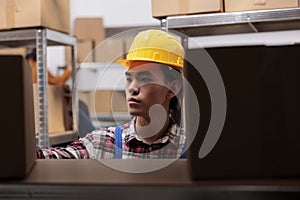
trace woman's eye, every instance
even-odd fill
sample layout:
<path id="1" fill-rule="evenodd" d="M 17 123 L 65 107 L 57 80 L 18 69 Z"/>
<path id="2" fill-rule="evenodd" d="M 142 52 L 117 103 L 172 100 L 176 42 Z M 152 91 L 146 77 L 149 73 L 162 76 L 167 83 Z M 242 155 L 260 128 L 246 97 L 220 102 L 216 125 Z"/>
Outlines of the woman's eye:
<path id="1" fill-rule="evenodd" d="M 133 80 L 130 78 L 126 78 L 126 82 L 131 82 Z"/>
<path id="2" fill-rule="evenodd" d="M 151 79 L 147 78 L 142 78 L 141 81 L 145 83 L 151 82 Z"/>

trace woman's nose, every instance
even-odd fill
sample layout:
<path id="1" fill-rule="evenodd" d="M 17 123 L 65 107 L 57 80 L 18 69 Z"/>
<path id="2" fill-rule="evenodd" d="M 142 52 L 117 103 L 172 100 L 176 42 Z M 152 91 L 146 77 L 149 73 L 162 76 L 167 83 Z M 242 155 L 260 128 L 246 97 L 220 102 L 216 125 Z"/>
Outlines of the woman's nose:
<path id="1" fill-rule="evenodd" d="M 136 81 L 132 81 L 134 82 L 131 82 L 130 86 L 128 87 L 128 91 L 130 94 L 131 95 L 137 95 L 139 92 L 139 85 Z"/>

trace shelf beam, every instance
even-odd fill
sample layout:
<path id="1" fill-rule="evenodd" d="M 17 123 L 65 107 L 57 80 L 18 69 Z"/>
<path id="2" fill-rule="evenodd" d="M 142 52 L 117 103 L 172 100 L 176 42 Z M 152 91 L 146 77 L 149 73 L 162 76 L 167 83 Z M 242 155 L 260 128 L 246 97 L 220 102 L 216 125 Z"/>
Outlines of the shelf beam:
<path id="1" fill-rule="evenodd" d="M 293 30 L 300 29 L 300 8 L 289 8 L 287 9 L 259 10 L 253 11 L 234 12 L 222 13 L 199 14 L 195 15 L 178 16 L 174 16 L 166 17 L 166 19 L 162 19 L 162 28 L 167 30 L 169 29 L 178 30 L 181 32 L 190 36 L 212 35 L 225 34 L 239 33 L 252 32 L 256 32 L 280 30 Z"/>

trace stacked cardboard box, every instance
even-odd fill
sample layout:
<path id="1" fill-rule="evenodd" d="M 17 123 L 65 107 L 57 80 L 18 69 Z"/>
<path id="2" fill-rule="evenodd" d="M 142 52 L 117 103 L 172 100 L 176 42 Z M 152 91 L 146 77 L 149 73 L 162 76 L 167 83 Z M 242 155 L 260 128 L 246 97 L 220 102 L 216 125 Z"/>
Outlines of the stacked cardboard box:
<path id="1" fill-rule="evenodd" d="M 74 33 L 78 40 L 77 49 L 78 61 L 79 63 L 86 62 L 112 62 L 117 59 L 124 58 L 124 54 L 126 53 L 125 48 L 125 43 L 126 43 L 124 38 L 115 38 L 117 37 L 110 38 L 106 38 L 105 33 L 105 29 L 103 25 L 103 18 L 76 18 L 74 24 Z M 70 56 L 68 55 L 68 59 L 70 63 Z"/>
<path id="2" fill-rule="evenodd" d="M 121 112 L 127 112 L 127 108 L 126 101 L 125 92 L 123 91 L 103 90 L 99 90 L 95 92 L 95 109 L 96 113 L 102 113 Z"/>
<path id="3" fill-rule="evenodd" d="M 157 18 L 168 16 L 183 15 L 200 13 L 217 12 L 222 12 L 223 10 L 223 0 L 162 0 L 164 1 L 158 0 L 152 0 L 152 16 L 155 17 L 159 17 Z"/>
<path id="4" fill-rule="evenodd" d="M 79 63 L 86 62 L 94 62 L 95 60 L 95 54 L 93 50 L 94 50 L 95 46 L 95 41 L 92 39 L 82 39 L 77 41 L 77 50 L 78 48 L 77 54 L 77 58 Z"/>
<path id="5" fill-rule="evenodd" d="M 225 11 L 228 12 L 238 11 L 257 10 L 275 9 L 280 8 L 288 8 L 299 7 L 300 3 L 300 1 L 298 0 L 241 0 L 224 0 L 225 4 Z"/>
<path id="6" fill-rule="evenodd" d="M 74 32 L 78 40 L 78 62 L 113 62 L 117 59 L 123 59 L 126 52 L 126 43 L 125 39 L 116 37 L 108 38 L 105 37 L 105 29 L 103 25 L 103 18 L 76 18 L 74 26 Z M 125 92 L 120 90 L 116 91 L 108 88 L 109 89 L 99 89 L 95 91 L 83 91 L 79 92 L 79 99 L 85 103 L 88 106 L 90 113 L 102 113 L 123 112 L 127 112 L 127 109 L 125 96 Z M 90 45 L 94 41 L 94 46 Z"/>
<path id="7" fill-rule="evenodd" d="M 219 12 L 233 12 L 238 11 L 259 10 L 275 9 L 284 8 L 295 8 L 300 6 L 300 0 L 166 0 L 162 1 L 158 0 L 152 0 L 152 16 L 156 18 L 162 18 L 168 16 L 174 16 L 183 15 L 204 13 Z"/>
<path id="8" fill-rule="evenodd" d="M 79 92 L 79 99 L 80 99 L 87 105 L 90 112 L 90 114 L 97 113 L 102 113 L 123 112 L 127 112 L 127 107 L 125 93 L 123 90 L 95 90 L 97 91 L 93 91 Z"/>
<path id="9" fill-rule="evenodd" d="M 74 24 L 74 33 L 76 36 L 78 40 L 94 40 L 96 45 L 97 45 L 105 39 L 105 30 L 103 24 L 103 19 L 101 18 L 76 18 Z"/>
<path id="10" fill-rule="evenodd" d="M 98 62 L 113 62 L 118 59 L 122 59 L 124 58 L 125 48 L 125 40 L 121 38 L 108 38 L 100 44 L 95 48 L 95 61 Z"/>
<path id="11" fill-rule="evenodd" d="M 78 63 L 87 62 L 95 62 L 96 58 L 95 59 L 96 54 L 94 50 L 96 46 L 102 42 L 105 38 L 105 30 L 103 24 L 103 19 L 101 18 L 76 18 L 74 24 L 74 34 L 77 38 L 77 61 Z M 71 64 L 71 50 L 70 48 L 66 48 L 66 63 Z"/>
<path id="12" fill-rule="evenodd" d="M 0 29 L 24 28 L 33 27 L 48 27 L 48 28 L 66 33 L 70 33 L 70 17 L 69 0 L 14 0 L 0 0 Z"/>

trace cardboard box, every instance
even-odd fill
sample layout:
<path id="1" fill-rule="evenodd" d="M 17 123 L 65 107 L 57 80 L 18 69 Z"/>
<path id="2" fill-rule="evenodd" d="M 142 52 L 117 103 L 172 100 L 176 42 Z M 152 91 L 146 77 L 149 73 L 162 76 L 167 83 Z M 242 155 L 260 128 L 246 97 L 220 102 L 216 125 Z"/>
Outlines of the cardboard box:
<path id="1" fill-rule="evenodd" d="M 85 103 L 88 107 L 89 109 L 89 113 L 92 115 L 96 113 L 102 113 L 123 112 L 128 112 L 127 107 L 126 99 L 125 95 L 125 91 L 121 90 L 95 90 L 97 91 L 80 92 L 78 93 L 79 97 L 79 99 Z"/>
<path id="2" fill-rule="evenodd" d="M 95 41 L 91 39 L 86 39 L 84 40 L 78 40 L 77 43 L 77 61 L 78 63 L 87 62 L 94 62 L 95 60 L 95 52 L 93 51 L 95 47 Z M 65 56 L 67 65 L 72 65 L 71 47 L 65 47 Z"/>
<path id="3" fill-rule="evenodd" d="M 94 40 L 96 45 L 97 45 L 105 39 L 105 30 L 103 24 L 103 19 L 101 18 L 76 18 L 74 24 L 74 33 L 77 37 L 78 40 L 86 40 L 86 39 L 90 40 L 90 39 Z"/>
<path id="4" fill-rule="evenodd" d="M 26 48 L 3 48 L 5 49 L 0 49 L 0 55 L 20 55 L 25 58 L 26 54 L 26 50 L 27 52 Z"/>
<path id="5" fill-rule="evenodd" d="M 225 7 L 225 11 L 228 12 L 238 11 L 257 10 L 275 9 L 278 8 L 286 8 L 299 7 L 299 5 L 300 1 L 298 0 L 241 0 L 224 0 Z"/>
<path id="6" fill-rule="evenodd" d="M 122 112 L 128 112 L 127 107 L 125 93 L 125 91 L 103 90 L 97 90 L 94 95 L 94 101 L 95 109 L 96 113 L 103 113 Z"/>
<path id="7" fill-rule="evenodd" d="M 95 61 L 98 62 L 113 62 L 118 59 L 123 59 L 125 54 L 125 43 L 123 39 L 119 38 L 113 38 L 115 39 L 108 38 L 95 48 Z"/>
<path id="8" fill-rule="evenodd" d="M 63 102 L 64 98 L 63 94 L 64 94 L 62 86 L 58 86 L 48 85 L 48 130 L 49 134 L 52 134 L 65 132 L 64 121 L 64 117 Z M 36 134 L 38 131 L 38 113 L 37 88 L 37 84 L 33 84 L 34 101 L 35 119 L 35 126 Z"/>
<path id="9" fill-rule="evenodd" d="M 95 52 L 93 51 L 95 47 L 95 43 L 94 40 L 90 39 L 86 40 L 78 40 L 77 45 L 77 55 L 78 61 L 79 63 L 86 62 L 94 62 L 95 60 Z"/>
<path id="10" fill-rule="evenodd" d="M 36 160 L 36 143 L 34 129 L 33 97 L 31 71 L 25 59 L 20 56 L 0 56 L 1 75 L 3 74 L 0 80 L 0 90 L 2 95 L 0 107 L 1 107 L 1 115 L 3 116 L 1 120 L 1 130 L 2 132 L 1 137 L 2 143 L 0 147 L 0 151 L 2 152 L 0 170 L 0 178 L 2 181 L 11 178 L 17 179 L 24 178 L 29 174 Z"/>
<path id="11" fill-rule="evenodd" d="M 70 33 L 70 21 L 69 0 L 8 0 L 0 0 L 0 29 L 22 28 L 35 27 L 41 26 L 45 27 L 66 33 Z"/>
<path id="12" fill-rule="evenodd" d="M 162 0 L 152 0 L 152 16 L 155 17 L 159 17 L 172 16 L 179 15 L 194 14 L 198 13 L 217 12 L 222 12 L 223 10 L 223 0 L 166 0 L 160 1 Z"/>

